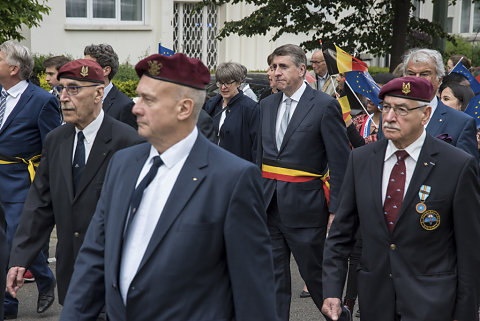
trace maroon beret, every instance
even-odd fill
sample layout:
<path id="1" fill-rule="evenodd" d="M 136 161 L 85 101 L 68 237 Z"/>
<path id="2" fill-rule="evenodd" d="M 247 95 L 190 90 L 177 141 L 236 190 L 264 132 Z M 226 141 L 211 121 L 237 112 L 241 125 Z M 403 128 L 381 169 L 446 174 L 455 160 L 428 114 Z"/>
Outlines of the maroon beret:
<path id="1" fill-rule="evenodd" d="M 166 81 L 185 86 L 191 87 L 197 89 L 205 89 L 205 87 L 210 81 L 210 73 L 207 67 L 199 60 L 195 58 L 190 58 L 182 53 L 178 53 L 171 56 L 166 56 L 158 54 L 154 54 L 142 60 L 136 64 L 135 69 L 139 77 L 145 75 L 155 79 Z"/>
<path id="2" fill-rule="evenodd" d="M 432 100 L 434 93 L 434 89 L 430 81 L 420 77 L 410 76 L 406 77 L 396 78 L 390 81 L 381 88 L 379 95 L 380 100 L 383 100 L 385 96 L 391 96 L 427 102 L 429 102 Z"/>
<path id="3" fill-rule="evenodd" d="M 104 75 L 102 67 L 96 62 L 92 60 L 88 59 L 79 59 L 69 62 L 61 67 L 57 75 L 57 79 L 60 80 L 60 78 L 67 78 L 82 81 L 86 81 L 104 84 Z"/>

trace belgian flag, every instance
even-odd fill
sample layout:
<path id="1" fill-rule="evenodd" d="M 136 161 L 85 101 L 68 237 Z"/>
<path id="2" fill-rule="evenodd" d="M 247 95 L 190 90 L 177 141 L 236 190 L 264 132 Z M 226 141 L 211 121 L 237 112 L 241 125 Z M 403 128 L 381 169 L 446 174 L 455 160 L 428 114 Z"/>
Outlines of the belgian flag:
<path id="1" fill-rule="evenodd" d="M 322 49 L 329 74 L 334 75 L 341 73 L 345 73 L 351 71 L 368 71 L 368 66 L 362 61 L 352 56 L 337 46 L 333 44 L 326 44 L 328 45 L 323 45 Z"/>

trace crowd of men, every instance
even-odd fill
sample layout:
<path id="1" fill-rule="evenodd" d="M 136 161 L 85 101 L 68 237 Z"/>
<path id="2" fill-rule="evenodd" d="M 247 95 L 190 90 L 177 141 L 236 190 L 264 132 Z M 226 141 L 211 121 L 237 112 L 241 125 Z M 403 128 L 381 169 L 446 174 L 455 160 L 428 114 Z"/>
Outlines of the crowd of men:
<path id="1" fill-rule="evenodd" d="M 311 61 L 316 82 L 311 86 L 305 81 L 307 71 L 306 53 L 297 45 L 281 45 L 268 58 L 271 92 L 253 105 L 257 116 L 254 159 L 243 159 L 206 139 L 229 120 L 230 110 L 221 107 L 222 121 L 213 121 L 204 110 L 206 84 L 210 82 L 210 70 L 199 60 L 180 53 L 171 56 L 149 55 L 134 66 L 139 79 L 136 104 L 111 83 L 118 69 L 118 57 L 111 46 L 103 44 L 86 46 L 83 60 L 54 57 L 45 61 L 47 81 L 53 90 L 49 93 L 28 81 L 34 65 L 30 50 L 13 40 L 0 44 L 0 225 L 0 272 L 0 286 L 6 281 L 3 319 L 18 318 L 17 294 L 29 269 L 38 285 L 37 313 L 45 312 L 55 300 L 54 288 L 58 286 L 58 300 L 63 307 L 60 320 L 184 320 L 289 321 L 291 295 L 290 258 L 293 254 L 309 294 L 327 320 L 350 320 L 352 307 L 341 303 L 350 256 L 355 243 L 361 233 L 360 260 L 356 282 L 363 321 L 478 320 L 480 277 L 480 256 L 475 246 L 480 243 L 480 190 L 476 124 L 472 117 L 444 105 L 436 95 L 445 72 L 441 55 L 434 50 L 416 49 L 404 55 L 403 76 L 387 82 L 380 91 L 381 117 L 373 142 L 357 148 L 352 135 L 362 135 L 345 123 L 336 94 L 336 79 L 327 72 L 322 50 L 314 52 Z M 57 234 L 56 277 L 50 269 L 43 250 L 55 225 Z M 220 90 L 227 91 L 235 81 L 220 80 Z M 220 107 L 224 97 L 216 97 Z"/>

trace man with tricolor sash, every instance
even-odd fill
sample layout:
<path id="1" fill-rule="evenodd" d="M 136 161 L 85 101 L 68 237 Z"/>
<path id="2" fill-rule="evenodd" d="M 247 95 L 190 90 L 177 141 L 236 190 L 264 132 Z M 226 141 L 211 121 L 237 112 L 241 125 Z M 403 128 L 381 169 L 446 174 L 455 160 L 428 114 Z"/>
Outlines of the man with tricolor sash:
<path id="1" fill-rule="evenodd" d="M 289 319 L 291 293 L 290 276 L 290 257 L 293 252 L 301 274 L 316 305 L 321 308 L 323 298 L 321 277 L 323 247 L 329 221 L 333 216 L 339 204 L 339 191 L 343 178 L 349 153 L 349 148 L 345 125 L 337 101 L 325 93 L 313 89 L 305 84 L 306 56 L 300 47 L 289 44 L 277 48 L 273 53 L 273 70 L 280 92 L 266 98 L 260 102 L 261 117 L 259 135 L 257 161 L 262 170 L 267 215 L 274 260 L 277 311 L 281 320 L 285 321 Z"/>
<path id="2" fill-rule="evenodd" d="M 33 70 L 34 62 L 29 50 L 18 42 L 8 41 L 0 45 L 0 83 L 1 87 L 0 108 L 0 193 L 5 212 L 7 227 L 7 237 L 9 252 L 14 237 L 28 191 L 35 172 L 35 168 L 39 162 L 44 140 L 49 131 L 60 125 L 60 113 L 57 99 L 46 91 L 27 81 Z M 48 267 L 45 258 L 40 252 L 29 268 L 35 277 L 39 292 L 39 303 L 42 295 L 52 290 L 55 284 L 53 274 Z M 4 317 L 8 319 L 17 318 L 18 301 L 6 294 Z M 41 303 L 37 308 L 37 312 L 43 312 L 47 309 Z"/>

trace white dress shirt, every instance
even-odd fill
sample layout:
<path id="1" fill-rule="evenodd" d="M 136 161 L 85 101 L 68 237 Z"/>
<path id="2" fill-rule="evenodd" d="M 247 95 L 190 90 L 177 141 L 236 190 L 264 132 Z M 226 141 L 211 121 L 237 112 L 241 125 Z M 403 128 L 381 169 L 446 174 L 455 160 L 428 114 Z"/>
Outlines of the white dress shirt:
<path id="1" fill-rule="evenodd" d="M 136 274 L 141 261 L 143 257 L 171 191 L 184 164 L 198 136 L 198 131 L 196 126 L 193 131 L 185 138 L 168 149 L 160 155 L 164 165 L 159 167 L 158 171 L 155 177 L 145 190 L 139 207 L 133 219 L 129 228 L 129 232 L 124 241 L 120 271 L 120 289 L 124 304 L 126 305 L 128 291 L 132 280 Z M 157 150 L 151 145 L 150 154 L 143 167 L 138 178 L 136 186 L 140 184 L 141 180 L 146 176 L 153 163 L 153 158 L 159 155 Z"/>
<path id="2" fill-rule="evenodd" d="M 404 193 L 404 197 L 407 190 L 413 174 L 418 158 L 425 140 L 426 134 L 425 128 L 420 137 L 415 141 L 404 149 L 408 154 L 410 156 L 405 158 L 406 173 L 405 182 Z M 395 152 L 399 150 L 394 145 L 390 139 L 387 145 L 384 161 L 384 166 L 382 180 L 382 204 L 384 204 L 385 199 L 390 176 L 392 170 L 397 161 L 397 156 L 396 158 Z"/>
<path id="3" fill-rule="evenodd" d="M 6 107 L 3 119 L 1 124 L 0 125 L 0 129 L 6 121 L 8 117 L 11 113 L 17 104 L 21 97 L 21 96 L 28 86 L 28 82 L 25 80 L 23 80 L 18 83 L 9 89 L 7 92 L 9 94 L 6 99 Z"/>
<path id="4" fill-rule="evenodd" d="M 275 137 L 279 135 L 278 134 L 280 127 L 281 121 L 286 108 L 286 102 L 285 102 L 287 98 L 291 98 L 292 99 L 291 108 L 290 106 L 289 121 L 293 115 L 298 103 L 306 88 L 306 83 L 302 81 L 302 84 L 296 92 L 290 97 L 288 97 L 284 92 L 283 94 L 282 101 L 280 105 L 278 110 L 276 124 Z"/>
<path id="5" fill-rule="evenodd" d="M 327 71 L 323 77 L 317 74 L 316 73 L 317 86 L 317 90 L 323 91 L 322 90 L 328 78 L 328 73 Z"/>
<path id="6" fill-rule="evenodd" d="M 432 100 L 429 105 L 430 105 L 432 109 L 429 120 L 428 121 L 426 125 L 425 123 L 425 128 L 427 127 L 430 121 L 430 120 L 434 113 L 438 105 L 438 98 L 436 95 Z"/>
<path id="7" fill-rule="evenodd" d="M 86 126 L 82 131 L 85 137 L 84 141 L 85 151 L 85 163 L 86 165 L 91 150 L 96 137 L 98 131 L 102 123 L 104 118 L 104 113 L 102 109 L 100 113 L 96 119 Z M 75 128 L 75 135 L 73 147 L 72 158 L 72 165 L 73 161 L 77 144 L 78 136 L 79 129 Z"/>
<path id="8" fill-rule="evenodd" d="M 104 88 L 104 93 L 102 99 L 102 104 L 104 100 L 105 99 L 112 88 L 113 87 L 113 83 L 112 82 L 108 82 L 110 83 Z"/>

